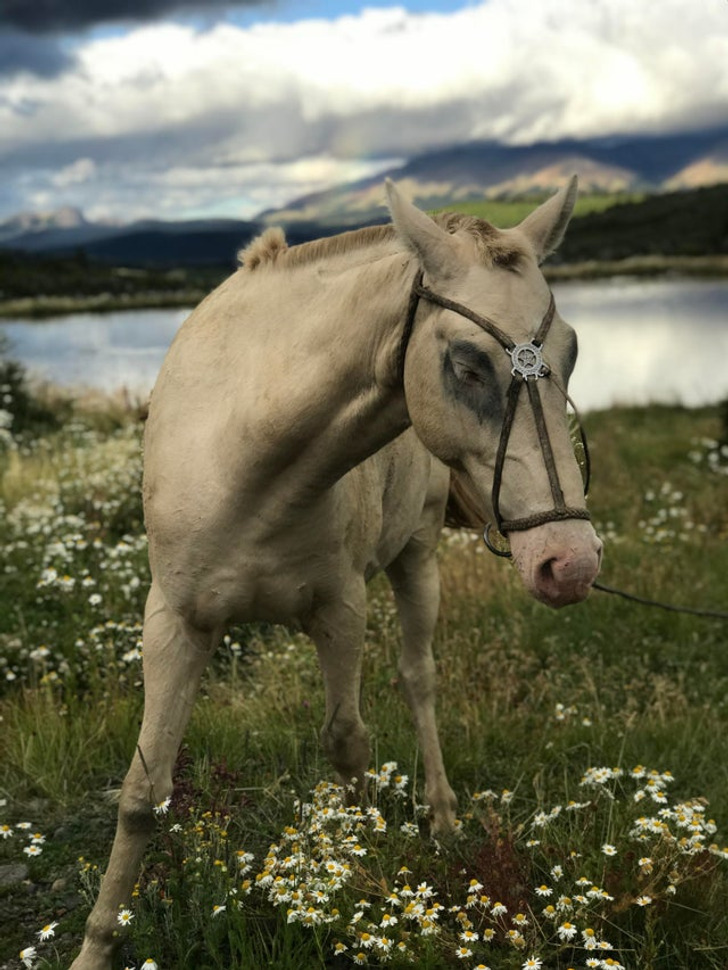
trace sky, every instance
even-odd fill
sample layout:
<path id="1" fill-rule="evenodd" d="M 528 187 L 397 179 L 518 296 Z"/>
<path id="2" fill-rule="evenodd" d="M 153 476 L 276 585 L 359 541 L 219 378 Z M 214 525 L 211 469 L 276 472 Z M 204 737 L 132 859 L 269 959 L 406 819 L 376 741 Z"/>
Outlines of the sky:
<path id="1" fill-rule="evenodd" d="M 417 0 L 401 3 L 378 0 L 269 0 L 239 3 L 201 0 L 0 0 L 0 221 L 16 213 L 79 207 L 90 220 L 129 221 L 140 218 L 250 217 L 308 193 L 384 171 L 423 151 L 473 140 L 493 139 L 517 145 L 543 140 L 694 130 L 728 123 L 728 0 Z"/>

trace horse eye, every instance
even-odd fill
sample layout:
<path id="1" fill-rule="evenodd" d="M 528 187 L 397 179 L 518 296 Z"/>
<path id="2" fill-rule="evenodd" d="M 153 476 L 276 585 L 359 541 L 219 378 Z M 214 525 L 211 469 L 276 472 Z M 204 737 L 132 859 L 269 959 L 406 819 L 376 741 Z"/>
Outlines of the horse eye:
<path id="1" fill-rule="evenodd" d="M 455 374 L 460 382 L 467 385 L 483 385 L 485 382 L 480 374 L 464 365 L 460 365 L 455 361 L 454 368 Z"/>
<path id="2" fill-rule="evenodd" d="M 486 353 L 466 341 L 458 341 L 452 347 L 449 355 L 453 371 L 459 383 L 471 386 L 481 386 L 492 382 L 494 377 L 492 365 Z"/>

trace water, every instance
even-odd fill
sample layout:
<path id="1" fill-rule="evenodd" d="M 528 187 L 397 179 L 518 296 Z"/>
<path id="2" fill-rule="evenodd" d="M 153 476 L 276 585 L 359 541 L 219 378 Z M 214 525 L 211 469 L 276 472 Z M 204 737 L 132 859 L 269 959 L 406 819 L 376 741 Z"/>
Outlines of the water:
<path id="1" fill-rule="evenodd" d="M 728 396 L 728 280 L 642 280 L 616 278 L 604 281 L 557 284 L 554 290 L 560 314 L 577 329 L 581 354 L 569 388 L 581 411 L 605 408 L 615 404 L 680 403 L 692 406 L 715 402 Z M 24 363 L 32 374 L 62 385 L 110 390 L 125 386 L 132 394 L 145 395 L 151 389 L 165 352 L 188 310 L 134 310 L 104 314 L 73 314 L 40 323 L 20 320 L 0 323 L 0 329 L 10 338 L 12 355 Z"/>
<path id="2" fill-rule="evenodd" d="M 66 315 L 38 322 L 24 320 L 0 322 L 0 331 L 4 331 L 10 342 L 9 355 L 25 364 L 31 375 L 62 386 L 94 388 L 111 391 L 125 386 L 132 394 L 146 395 L 153 385 L 165 353 L 178 329 L 190 311 L 177 309 L 150 309 L 104 313 L 80 313 Z"/>
<path id="3" fill-rule="evenodd" d="M 617 404 L 678 403 L 693 406 L 715 402 L 728 397 L 728 280 L 707 281 L 688 279 L 641 280 L 614 278 L 606 281 L 582 283 L 566 283 L 553 287 L 559 312 L 577 330 L 580 350 L 578 362 L 570 384 L 571 395 L 583 411 L 601 409 Z"/>

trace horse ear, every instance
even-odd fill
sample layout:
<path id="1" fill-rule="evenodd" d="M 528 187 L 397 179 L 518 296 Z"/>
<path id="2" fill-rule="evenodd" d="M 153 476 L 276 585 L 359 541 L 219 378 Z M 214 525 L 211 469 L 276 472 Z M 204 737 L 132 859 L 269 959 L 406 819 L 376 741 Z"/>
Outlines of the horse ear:
<path id="1" fill-rule="evenodd" d="M 425 271 L 435 277 L 454 276 L 463 265 L 462 254 L 454 237 L 442 229 L 425 213 L 404 198 L 391 179 L 385 179 L 388 206 L 394 225 L 399 235 L 416 256 Z"/>
<path id="2" fill-rule="evenodd" d="M 577 195 L 577 176 L 573 175 L 567 185 L 523 220 L 517 228 L 525 234 L 533 244 L 539 264 L 558 248 L 564 237 L 573 210 Z"/>

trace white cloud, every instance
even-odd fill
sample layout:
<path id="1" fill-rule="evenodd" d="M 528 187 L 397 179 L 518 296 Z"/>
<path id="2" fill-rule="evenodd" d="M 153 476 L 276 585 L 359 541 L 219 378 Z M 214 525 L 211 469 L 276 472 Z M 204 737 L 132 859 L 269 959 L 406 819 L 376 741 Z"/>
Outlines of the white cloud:
<path id="1" fill-rule="evenodd" d="M 140 210 L 176 213 L 228 198 L 240 216 L 293 195 L 314 189 L 377 169 L 372 159 L 402 157 L 434 145 L 475 138 L 500 138 L 515 142 L 717 123 L 728 119 L 728 39 L 725 0 L 691 4 L 678 0 L 642 5 L 630 0 L 488 0 L 449 14 L 414 15 L 401 8 L 365 10 L 357 16 L 241 28 L 225 23 L 203 32 L 173 23 L 140 27 L 122 35 L 80 41 L 74 69 L 52 80 L 20 74 L 0 84 L 0 161 L 17 193 L 27 199 L 53 188 L 67 190 L 63 200 L 83 204 L 84 185 L 93 178 L 96 208 L 128 217 L 130 197 Z M 13 208 L 6 191 L 0 207 Z"/>
<path id="2" fill-rule="evenodd" d="M 51 179 L 53 185 L 59 188 L 65 188 L 72 185 L 84 184 L 94 177 L 96 170 L 96 165 L 92 158 L 80 158 L 69 165 L 61 169 L 54 174 Z"/>

